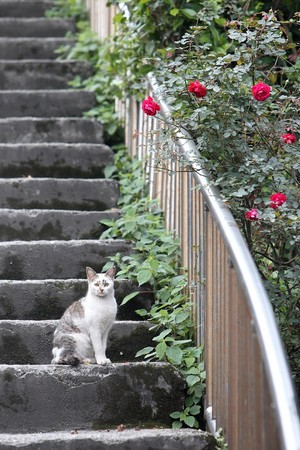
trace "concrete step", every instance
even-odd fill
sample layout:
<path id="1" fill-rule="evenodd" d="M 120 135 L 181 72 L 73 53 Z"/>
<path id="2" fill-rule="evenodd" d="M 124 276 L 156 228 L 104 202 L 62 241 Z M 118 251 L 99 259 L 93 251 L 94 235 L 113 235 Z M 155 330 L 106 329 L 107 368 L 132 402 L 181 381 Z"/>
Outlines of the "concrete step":
<path id="1" fill-rule="evenodd" d="M 42 450 L 81 450 L 85 449 L 92 450 L 192 450 L 215 450 L 216 446 L 216 442 L 212 435 L 200 430 L 183 429 L 179 430 L 165 429 L 160 428 L 132 429 L 121 426 L 115 429 L 91 431 L 89 430 L 70 430 L 58 432 L 26 434 L 0 434 L 0 440 L 2 444 L 2 450 L 7 450 L 15 448 L 19 449 Z"/>
<path id="2" fill-rule="evenodd" d="M 46 0 L 0 0 L 0 17 L 43 17 L 45 14 L 45 12 L 53 7 L 53 2 Z"/>
<path id="3" fill-rule="evenodd" d="M 94 93 L 83 90 L 75 90 L 69 89 L 67 90 L 34 90 L 26 91 L 22 90 L 4 91 L 0 90 L 0 118 L 19 117 L 80 117 L 87 111 L 96 105 L 96 101 Z"/>
<path id="4" fill-rule="evenodd" d="M 88 144 L 80 143 L 78 144 L 58 143 L 38 144 L 32 143 L 30 144 L 0 144 L 0 156 L 1 160 L 0 171 L 0 177 L 22 177 L 26 176 L 41 177 L 48 177 L 71 178 L 75 177 L 86 178 L 103 178 L 105 167 L 112 164 L 114 159 L 112 150 L 107 146 L 103 144 Z"/>
<path id="5" fill-rule="evenodd" d="M 6 17 L 4 18 L 0 18 L 0 37 L 65 37 L 66 33 L 75 33 L 75 28 L 74 21 L 70 20 L 53 18 L 22 18 Z"/>
<path id="6" fill-rule="evenodd" d="M 87 290 L 87 280 L 86 279 L 53 279 L 31 280 L 0 280 L 0 320 L 50 320 L 59 319 L 67 308 L 74 302 L 86 294 Z M 115 296 L 119 306 L 117 316 L 117 320 L 139 320 L 142 318 L 134 312 L 140 309 L 150 310 L 153 301 L 153 294 L 149 291 L 149 287 L 142 286 L 139 288 L 132 283 L 126 280 L 115 280 Z M 141 293 L 124 305 L 120 306 L 125 296 L 134 291 L 141 291 Z"/>
<path id="7" fill-rule="evenodd" d="M 62 46 L 69 46 L 74 44 L 74 40 L 70 38 L 21 38 L 0 38 L 0 60 L 18 60 L 37 59 L 35 60 L 53 59 L 57 58 L 56 50 Z"/>
<path id="8" fill-rule="evenodd" d="M 50 364 L 52 357 L 52 351 L 53 333 L 59 321 L 33 321 L 29 320 L 21 321 L 18 320 L 14 321 L 4 320 L 0 322 L 0 364 Z M 152 339 L 155 335 L 149 331 L 150 325 L 147 321 L 116 321 L 109 333 L 106 356 L 114 363 L 119 362 L 138 361 L 135 357 L 137 351 L 153 344 Z"/>
<path id="9" fill-rule="evenodd" d="M 0 209 L 0 241 L 7 241 L 20 240 L 24 241 L 35 240 L 60 240 L 83 239 L 98 239 L 106 227 L 99 222 L 104 219 L 116 219 L 119 215 L 119 210 L 96 211 L 52 210 L 30 210 Z"/>
<path id="10" fill-rule="evenodd" d="M 93 240 L 48 241 L 33 241 L 27 242 L 23 241 L 7 242 L 0 243 L 0 279 L 5 280 L 20 280 L 37 279 L 41 280 L 49 278 L 55 279 L 78 278 L 85 278 L 85 266 L 90 266 L 95 270 L 100 272 L 107 261 L 109 256 L 112 256 L 119 252 L 125 254 L 130 253 L 131 249 L 130 245 L 126 242 L 122 240 Z"/>
<path id="11" fill-rule="evenodd" d="M 66 179 L 54 178 L 2 178 L 0 181 L 0 208 L 27 209 L 41 209 L 92 210 L 101 211 L 115 207 L 118 199 L 119 191 L 118 181 L 107 179 L 84 179 L 70 178 Z"/>
<path id="12" fill-rule="evenodd" d="M 25 89 L 29 90 L 42 89 L 65 89 L 69 87 L 68 83 L 73 80 L 76 76 L 81 76 L 83 80 L 92 75 L 92 67 L 87 61 L 62 61 L 40 60 L 25 60 L 21 61 L 17 60 L 12 61 L 0 60 L 0 85 L 2 90 Z"/>
<path id="13" fill-rule="evenodd" d="M 0 142 L 12 144 L 15 143 L 43 143 L 47 142 L 82 143 L 95 143 L 99 144 L 103 142 L 103 128 L 101 124 L 95 120 L 82 118 L 8 118 L 6 119 L 0 119 Z"/>
<path id="14" fill-rule="evenodd" d="M 150 363 L 139 362 L 121 364 L 81 366 L 76 368 L 50 365 L 33 366 L 27 365 L 0 366 L 0 432 L 5 433 L 27 433 L 43 431 L 63 430 L 75 428 L 107 428 L 122 424 L 129 424 L 134 427 L 141 423 L 164 424 L 169 425 L 171 420 L 169 416 L 171 412 L 182 409 L 184 405 L 184 383 L 180 375 L 171 365 L 163 363 Z"/>

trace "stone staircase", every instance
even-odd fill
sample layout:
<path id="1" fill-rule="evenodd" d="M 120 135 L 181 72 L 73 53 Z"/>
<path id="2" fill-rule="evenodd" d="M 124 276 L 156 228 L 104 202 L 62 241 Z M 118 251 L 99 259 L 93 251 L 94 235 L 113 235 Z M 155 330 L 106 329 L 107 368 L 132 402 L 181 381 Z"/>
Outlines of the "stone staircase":
<path id="1" fill-rule="evenodd" d="M 53 331 L 64 310 L 86 292 L 85 266 L 90 266 L 99 272 L 112 254 L 131 252 L 130 245 L 122 240 L 99 240 L 102 218 L 117 217 L 118 183 L 103 177 L 104 166 L 113 162 L 113 151 L 103 143 L 103 131 L 100 123 L 82 117 L 82 113 L 92 107 L 95 101 L 92 92 L 68 89 L 68 81 L 78 74 L 88 75 L 91 69 L 87 63 L 75 61 L 55 61 L 54 49 L 69 40 L 64 37 L 67 31 L 75 31 L 71 20 L 46 19 L 42 16 L 52 3 L 42 0 L 0 0 L 0 290 L 0 448 L 61 449 L 214 449 L 211 436 L 194 430 L 170 430 L 170 413 L 184 407 L 184 382 L 170 365 L 163 363 L 146 363 L 135 358 L 136 351 L 152 343 L 148 323 L 140 321 L 134 309 L 150 306 L 151 299 L 141 295 L 119 310 L 116 323 L 110 333 L 107 354 L 114 364 L 103 366 L 95 365 L 74 367 L 50 365 Z M 119 303 L 134 287 L 127 281 L 116 281 L 116 298 Z"/>

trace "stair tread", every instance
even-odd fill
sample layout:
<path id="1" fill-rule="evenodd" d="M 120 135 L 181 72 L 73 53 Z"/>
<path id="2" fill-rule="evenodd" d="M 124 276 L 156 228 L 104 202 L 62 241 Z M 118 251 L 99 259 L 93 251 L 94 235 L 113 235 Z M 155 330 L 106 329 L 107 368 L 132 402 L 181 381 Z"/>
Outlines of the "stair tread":
<path id="1" fill-rule="evenodd" d="M 50 9 L 54 6 L 54 2 L 47 0 L 38 0 L 40 1 L 32 0 L 0 0 L 0 17 L 43 17 L 46 11 Z"/>
<path id="2" fill-rule="evenodd" d="M 81 117 L 84 113 L 96 105 L 95 93 L 80 89 L 58 89 L 44 90 L 0 90 L 0 117 L 44 117 L 73 117 L 77 116 Z"/>
<path id="3" fill-rule="evenodd" d="M 83 79 L 90 77 L 93 71 L 92 65 L 86 61 L 67 60 L 35 59 L 25 59 L 21 60 L 0 60 L 0 85 L 2 90 L 44 90 L 65 89 L 69 87 L 69 82 L 78 76 Z"/>
<path id="4" fill-rule="evenodd" d="M 52 351 L 53 333 L 60 319 L 55 320 L 0 320 L 0 364 L 46 364 L 50 363 L 52 356 Z M 132 361 L 136 361 L 136 353 L 144 347 L 151 346 L 152 342 L 153 333 L 149 331 L 150 325 L 147 321 L 141 321 L 117 320 L 113 325 L 109 333 L 108 338 L 106 355 L 114 363 Z"/>
<path id="5" fill-rule="evenodd" d="M 34 17 L 35 18 L 12 17 L 0 17 L 0 36 L 5 37 L 64 37 L 67 32 L 75 32 L 74 20 L 56 18 Z"/>
<path id="6" fill-rule="evenodd" d="M 18 60 L 22 61 L 29 58 L 37 60 L 37 61 L 51 58 L 53 60 L 57 58 L 56 49 L 61 46 L 69 46 L 74 44 L 74 40 L 70 38 L 58 37 L 55 38 L 51 37 L 37 38 L 7 38 L 0 37 L 0 59 L 9 61 L 12 60 Z"/>
<path id="7" fill-rule="evenodd" d="M 0 280 L 0 315 L 1 319 L 17 320 L 55 320 L 60 318 L 69 305 L 86 294 L 87 288 L 87 282 L 86 278 L 81 278 L 75 278 L 59 279 L 25 280 Z M 135 291 L 143 291 L 126 304 L 118 308 L 117 317 L 118 320 L 141 320 L 141 317 L 134 312 L 139 309 L 144 309 L 149 310 L 153 302 L 153 295 L 151 291 L 144 286 L 140 288 L 135 284 L 127 280 L 116 280 L 115 281 L 115 296 L 118 304 L 121 304 L 125 296 Z"/>
<path id="8" fill-rule="evenodd" d="M 105 178 L 105 167 L 113 164 L 114 157 L 111 148 L 103 144 L 89 144 L 77 143 L 73 144 L 65 143 L 28 143 L 0 144 L 0 153 L 2 161 L 0 168 L 0 178 L 8 178 L 29 176 L 40 178 Z"/>
<path id="9" fill-rule="evenodd" d="M 106 228 L 101 222 L 104 219 L 115 219 L 119 217 L 119 209 L 110 209 L 103 211 L 56 210 L 46 209 L 8 209 L 2 208 L 0 218 L 0 242 L 19 240 L 25 241 L 36 240 L 54 240 L 89 239 L 97 239 Z"/>
<path id="10" fill-rule="evenodd" d="M 59 143 L 63 142 L 70 143 L 78 142 L 87 143 L 103 143 L 103 126 L 97 121 L 93 119 L 74 117 L 41 118 L 35 117 L 12 117 L 8 118 L 0 118 L 0 134 L 2 143 L 48 143 L 46 142 Z"/>
<path id="11" fill-rule="evenodd" d="M 118 252 L 125 254 L 132 252 L 132 246 L 126 241 L 119 239 L 113 239 L 99 240 L 91 239 L 89 240 L 71 240 L 65 241 L 55 240 L 49 241 L 45 240 L 37 241 L 22 241 L 0 242 L 0 249 L 1 254 L 0 265 L 0 278 L 13 280 L 18 279 L 34 279 L 57 278 L 63 279 L 70 278 L 83 278 L 86 266 L 90 266 L 99 273 L 110 257 L 114 255 Z"/>
<path id="12" fill-rule="evenodd" d="M 0 440 L 3 445 L 15 446 L 21 448 L 26 445 L 32 445 L 35 450 L 38 448 L 34 445 L 40 445 L 39 449 L 44 450 L 51 448 L 46 446 L 55 444 L 55 448 L 60 450 L 69 449 L 71 444 L 73 450 L 78 450 L 82 449 L 81 445 L 92 450 L 103 450 L 112 447 L 121 450 L 125 447 L 134 450 L 154 450 L 152 448 L 168 450 L 209 450 L 213 450 L 215 447 L 212 436 L 204 431 L 188 429 L 175 430 L 168 428 L 160 428 L 154 424 L 152 428 L 137 428 L 123 427 L 101 430 L 85 430 L 81 429 L 77 430 L 71 429 L 58 432 L 23 434 L 0 434 Z"/>
<path id="13" fill-rule="evenodd" d="M 110 208 L 116 206 L 119 193 L 119 186 L 116 180 L 101 178 L 97 179 L 83 178 L 39 178 L 26 177 L 22 178 L 0 178 L 0 207 L 17 209 L 21 208 L 38 209 L 61 209 L 84 210 L 105 210 Z"/>
<path id="14" fill-rule="evenodd" d="M 4 388 L 0 393 L 0 402 L 2 406 L 0 410 L 0 432 L 28 432 L 62 430 L 69 428 L 91 427 L 96 428 L 123 423 L 136 425 L 141 422 L 150 421 L 170 425 L 170 412 L 183 408 L 185 384 L 177 370 L 167 363 L 160 363 L 130 362 L 105 365 L 81 365 L 77 367 L 54 365 L 0 365 L 0 381 Z"/>

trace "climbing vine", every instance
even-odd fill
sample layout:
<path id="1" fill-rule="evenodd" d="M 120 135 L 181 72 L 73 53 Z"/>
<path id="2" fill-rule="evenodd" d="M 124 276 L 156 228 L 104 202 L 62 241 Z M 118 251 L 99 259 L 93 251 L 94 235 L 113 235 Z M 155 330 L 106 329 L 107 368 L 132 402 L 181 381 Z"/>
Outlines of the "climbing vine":
<path id="1" fill-rule="evenodd" d="M 180 264 L 179 241 L 170 233 L 165 230 L 163 215 L 156 201 L 150 200 L 148 196 L 141 162 L 137 160 L 130 160 L 126 151 L 119 150 L 115 157 L 115 165 L 108 169 L 108 175 L 118 177 L 120 185 L 120 200 L 121 214 L 119 219 L 115 220 L 106 219 L 101 222 L 109 228 L 102 234 L 101 238 L 122 238 L 128 240 L 132 243 L 134 252 L 130 255 L 124 256 L 118 254 L 111 258 L 105 269 L 116 263 L 119 269 L 117 277 L 129 279 L 141 287 L 149 282 L 153 290 L 154 302 L 149 312 L 143 309 L 137 311 L 141 316 L 147 319 L 153 324 L 152 329 L 156 331 L 156 335 L 153 339 L 153 345 L 138 351 L 137 356 L 143 356 L 149 361 L 154 360 L 167 361 L 179 370 L 187 385 L 187 393 L 184 410 L 174 412 L 170 415 L 174 419 L 173 428 L 179 428 L 184 424 L 190 427 L 199 428 L 200 401 L 205 387 L 205 375 L 204 366 L 201 360 L 203 348 L 195 346 L 193 341 L 194 325 L 192 314 L 192 306 L 185 293 L 187 278 L 182 272 Z M 124 298 L 121 307 L 140 292 L 136 291 Z"/>

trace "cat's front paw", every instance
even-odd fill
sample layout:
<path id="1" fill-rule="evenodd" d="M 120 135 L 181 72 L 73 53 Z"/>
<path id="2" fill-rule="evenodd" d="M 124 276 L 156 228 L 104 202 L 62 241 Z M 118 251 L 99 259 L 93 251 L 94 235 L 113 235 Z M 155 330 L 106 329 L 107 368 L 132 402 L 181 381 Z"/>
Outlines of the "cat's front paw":
<path id="1" fill-rule="evenodd" d="M 108 358 L 99 358 L 101 359 L 97 359 L 97 364 L 103 365 L 107 364 L 111 364 L 111 360 Z"/>

